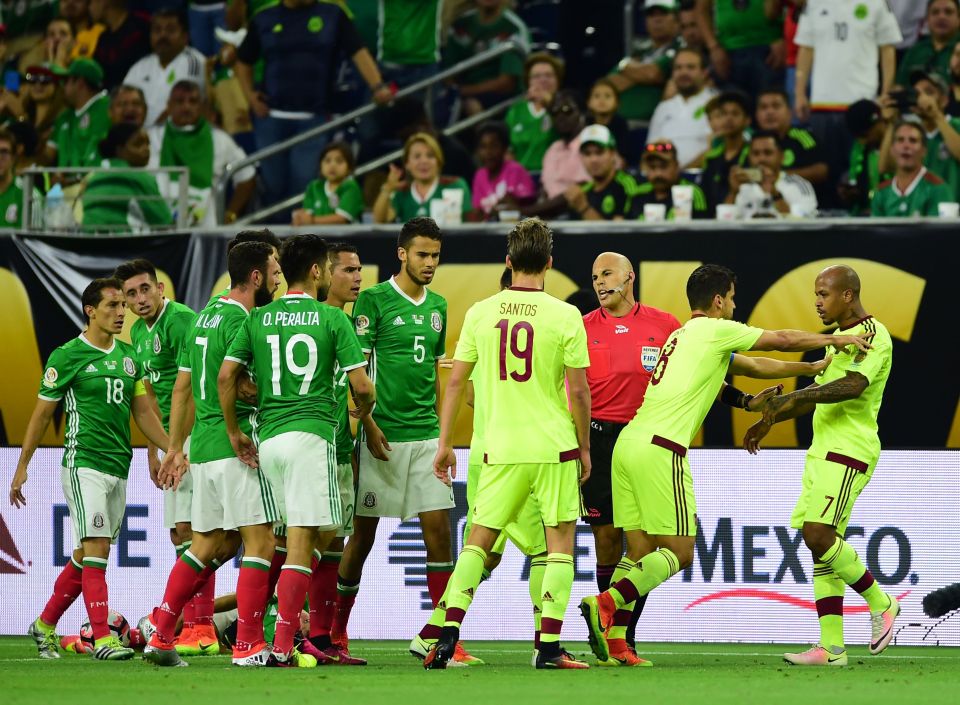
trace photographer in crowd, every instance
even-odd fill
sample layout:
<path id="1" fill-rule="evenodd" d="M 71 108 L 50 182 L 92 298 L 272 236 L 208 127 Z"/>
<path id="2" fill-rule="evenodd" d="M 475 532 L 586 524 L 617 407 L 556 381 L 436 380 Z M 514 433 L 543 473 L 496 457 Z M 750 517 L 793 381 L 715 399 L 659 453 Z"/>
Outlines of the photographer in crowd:
<path id="1" fill-rule="evenodd" d="M 800 217 L 815 217 L 818 205 L 814 188 L 810 182 L 799 176 L 782 171 L 783 147 L 777 132 L 758 130 L 753 135 L 750 146 L 749 168 L 735 167 L 730 171 L 730 188 L 726 200 L 727 204 L 737 204 L 742 218 L 770 217 L 774 218 L 789 214 Z"/>

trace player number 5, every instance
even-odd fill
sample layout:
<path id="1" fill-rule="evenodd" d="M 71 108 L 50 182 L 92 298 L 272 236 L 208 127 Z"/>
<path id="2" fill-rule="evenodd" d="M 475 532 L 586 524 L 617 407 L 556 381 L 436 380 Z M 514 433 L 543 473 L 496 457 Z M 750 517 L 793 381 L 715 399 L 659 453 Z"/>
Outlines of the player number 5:
<path id="1" fill-rule="evenodd" d="M 426 336 L 418 335 L 414 337 L 414 342 L 413 346 L 414 350 L 413 357 L 417 363 L 423 363 L 426 356 L 426 350 L 423 344 Z"/>

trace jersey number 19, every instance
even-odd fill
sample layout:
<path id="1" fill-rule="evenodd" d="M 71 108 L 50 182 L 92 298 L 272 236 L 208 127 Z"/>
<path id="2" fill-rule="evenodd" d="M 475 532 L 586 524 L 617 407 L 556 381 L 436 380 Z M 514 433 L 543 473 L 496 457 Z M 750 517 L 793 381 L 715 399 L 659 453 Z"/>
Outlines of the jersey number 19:
<path id="1" fill-rule="evenodd" d="M 507 319 L 502 319 L 494 326 L 500 330 L 499 355 L 499 379 L 504 382 L 508 376 L 516 382 L 527 382 L 532 377 L 532 366 L 534 335 L 534 330 L 531 324 L 525 321 L 517 321 L 511 329 Z M 512 371 L 508 373 L 507 364 L 508 337 L 509 339 L 509 351 L 516 358 L 523 361 L 524 367 L 522 372 Z M 523 346 L 520 345 L 520 331 L 525 332 Z"/>

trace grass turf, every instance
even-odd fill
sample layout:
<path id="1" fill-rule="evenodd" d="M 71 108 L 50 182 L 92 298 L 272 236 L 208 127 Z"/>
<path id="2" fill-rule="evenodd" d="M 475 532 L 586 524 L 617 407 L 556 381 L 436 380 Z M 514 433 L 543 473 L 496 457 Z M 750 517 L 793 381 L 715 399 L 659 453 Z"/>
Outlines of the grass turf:
<path id="1" fill-rule="evenodd" d="M 871 657 L 863 646 L 849 648 L 850 666 L 838 669 L 793 668 L 780 661 L 784 646 L 741 644 L 641 644 L 640 653 L 655 662 L 655 668 L 592 668 L 588 671 L 564 672 L 536 671 L 530 667 L 530 646 L 519 642 L 469 642 L 468 650 L 486 661 L 487 666 L 425 672 L 401 642 L 355 642 L 352 651 L 371 660 L 364 668 L 325 667 L 316 669 L 233 669 L 227 656 L 192 658 L 190 668 L 160 669 L 144 663 L 138 655 L 133 662 L 96 662 L 88 657 L 66 654 L 58 661 L 38 660 L 31 640 L 21 637 L 0 637 L 0 690 L 4 704 L 67 702 L 72 705 L 133 702 L 139 705 L 170 703 L 179 698 L 190 705 L 217 704 L 229 697 L 229 705 L 288 703 L 307 698 L 323 698 L 338 705 L 394 705 L 554 703 L 591 703 L 622 700 L 627 703 L 769 703 L 773 705 L 832 703 L 954 703 L 960 676 L 960 649 L 944 647 L 891 647 L 883 656 Z M 574 653 L 589 654 L 586 644 L 571 644 Z"/>

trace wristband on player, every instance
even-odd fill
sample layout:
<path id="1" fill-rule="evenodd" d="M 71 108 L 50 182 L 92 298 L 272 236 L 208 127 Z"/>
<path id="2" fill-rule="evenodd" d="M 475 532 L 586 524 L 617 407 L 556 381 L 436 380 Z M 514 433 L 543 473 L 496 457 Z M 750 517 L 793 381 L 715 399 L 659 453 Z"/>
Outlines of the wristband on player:
<path id="1" fill-rule="evenodd" d="M 731 407 L 745 409 L 749 410 L 748 404 L 752 401 L 754 395 L 747 394 L 737 389 L 731 385 L 726 385 L 722 390 L 720 394 L 720 400 Z"/>

